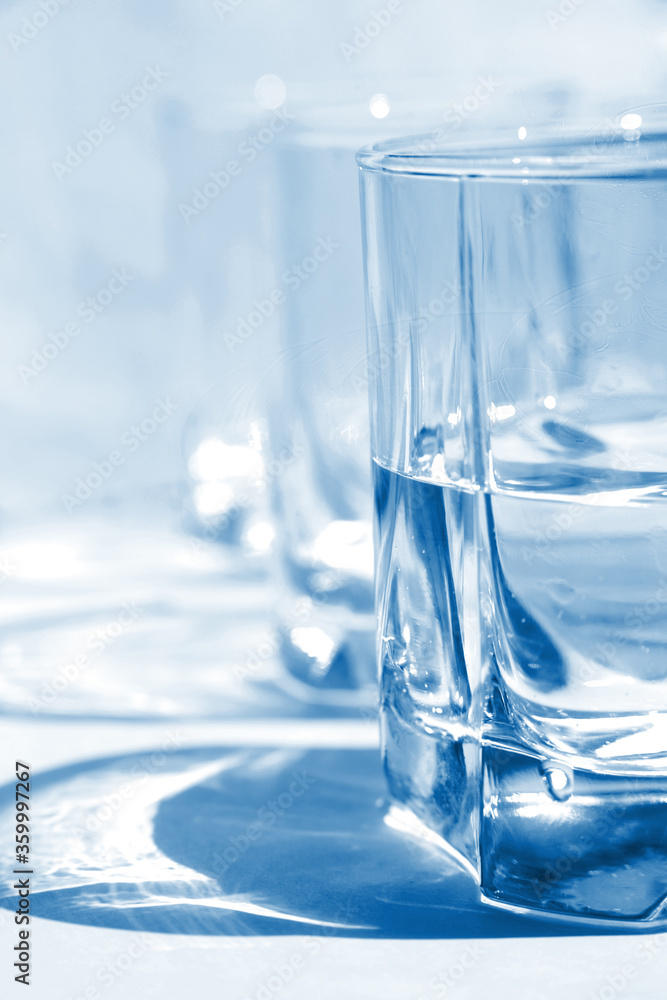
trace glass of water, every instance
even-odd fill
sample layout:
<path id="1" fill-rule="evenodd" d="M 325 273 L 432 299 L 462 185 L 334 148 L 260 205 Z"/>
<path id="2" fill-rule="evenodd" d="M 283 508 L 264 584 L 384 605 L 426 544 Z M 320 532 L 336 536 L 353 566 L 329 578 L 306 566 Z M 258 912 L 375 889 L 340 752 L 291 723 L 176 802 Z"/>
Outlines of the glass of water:
<path id="1" fill-rule="evenodd" d="M 643 128 L 640 114 L 628 113 L 613 128 L 512 136 L 435 147 L 418 138 L 377 145 L 359 153 L 364 223 L 373 464 L 375 483 L 376 585 L 384 763 L 393 800 L 388 822 L 439 841 L 477 877 L 483 900 L 515 908 L 623 922 L 664 921 L 667 890 L 667 214 L 667 133 Z"/>

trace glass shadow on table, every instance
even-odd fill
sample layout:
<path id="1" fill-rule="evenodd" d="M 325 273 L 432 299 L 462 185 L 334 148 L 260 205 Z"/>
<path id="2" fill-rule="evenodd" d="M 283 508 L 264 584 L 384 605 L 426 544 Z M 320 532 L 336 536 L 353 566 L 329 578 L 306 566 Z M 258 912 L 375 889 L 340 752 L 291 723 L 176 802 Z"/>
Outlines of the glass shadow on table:
<path id="1" fill-rule="evenodd" d="M 35 873 L 32 877 L 31 913 L 40 917 L 81 924 L 165 933 L 221 935 L 276 935 L 299 934 L 405 939 L 520 937 L 620 933 L 627 928 L 517 914 L 482 904 L 473 877 L 437 846 L 388 826 L 384 779 L 377 749 L 214 748 L 180 749 L 176 738 L 156 750 L 82 762 L 41 774 L 30 784 Z M 8 863 L 0 905 L 12 911 L 17 904 Z M 14 785 L 0 788 L 0 807 L 7 820 L 13 812 Z"/>

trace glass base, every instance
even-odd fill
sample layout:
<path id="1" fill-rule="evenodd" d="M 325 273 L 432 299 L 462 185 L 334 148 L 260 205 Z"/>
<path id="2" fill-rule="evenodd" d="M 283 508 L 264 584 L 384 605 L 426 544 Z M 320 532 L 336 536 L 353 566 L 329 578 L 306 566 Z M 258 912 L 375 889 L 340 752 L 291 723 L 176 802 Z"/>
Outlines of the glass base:
<path id="1" fill-rule="evenodd" d="M 569 914 L 633 921 L 651 921 L 667 914 L 667 776 L 606 774 L 576 769 L 555 761 L 545 761 L 532 754 L 484 744 L 482 750 L 483 774 L 483 804 L 480 828 L 481 883 L 484 895 L 499 902 Z"/>
<path id="2" fill-rule="evenodd" d="M 393 800 L 408 808 L 427 829 L 433 831 L 478 879 L 484 900 L 516 910 L 540 911 L 546 914 L 645 925 L 667 924 L 667 775 L 628 775 L 593 772 L 544 756 L 527 747 L 503 745 L 486 735 L 481 744 L 465 731 L 453 734 L 416 729 L 386 706 L 383 718 L 384 761 Z"/>

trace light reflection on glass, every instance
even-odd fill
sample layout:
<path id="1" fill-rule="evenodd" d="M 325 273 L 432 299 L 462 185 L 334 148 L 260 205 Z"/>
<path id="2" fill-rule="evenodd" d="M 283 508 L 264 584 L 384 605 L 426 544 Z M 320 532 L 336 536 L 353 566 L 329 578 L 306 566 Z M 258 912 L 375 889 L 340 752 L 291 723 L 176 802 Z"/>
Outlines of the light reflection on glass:
<path id="1" fill-rule="evenodd" d="M 329 523 L 313 542 L 312 553 L 314 560 L 335 569 L 343 570 L 362 578 L 369 576 L 373 563 L 372 533 L 369 522 L 352 520 L 337 520 Z"/>

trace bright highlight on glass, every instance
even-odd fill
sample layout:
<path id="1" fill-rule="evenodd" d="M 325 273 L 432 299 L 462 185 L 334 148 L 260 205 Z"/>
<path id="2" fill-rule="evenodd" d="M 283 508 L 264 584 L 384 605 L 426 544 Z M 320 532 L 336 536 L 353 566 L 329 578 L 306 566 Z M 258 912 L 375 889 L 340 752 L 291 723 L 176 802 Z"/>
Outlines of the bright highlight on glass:
<path id="1" fill-rule="evenodd" d="M 326 566 L 356 574 L 362 578 L 367 575 L 372 562 L 372 539 L 368 523 L 361 521 L 331 521 L 313 542 L 313 558 Z"/>
<path id="2" fill-rule="evenodd" d="M 382 119 L 388 116 L 390 112 L 390 103 L 386 95 L 382 94 L 376 94 L 371 98 L 369 106 L 372 116 L 378 119 Z"/>
<path id="3" fill-rule="evenodd" d="M 623 129 L 630 130 L 637 130 L 642 124 L 642 116 L 637 113 L 626 113 L 620 120 L 620 124 Z"/>
<path id="4" fill-rule="evenodd" d="M 273 110 L 281 106 L 284 102 L 286 98 L 286 87 L 284 82 L 279 76 L 272 74 L 266 74 L 258 79 L 255 85 L 254 91 L 255 99 L 260 106 L 269 110 Z"/>
<path id="5" fill-rule="evenodd" d="M 258 554 L 267 553 L 271 550 L 275 537 L 275 530 L 271 524 L 267 522 L 261 521 L 250 526 L 244 534 L 244 540 L 249 548 L 254 552 Z"/>
<path id="6" fill-rule="evenodd" d="M 199 484 L 194 490 L 194 502 L 197 513 L 203 517 L 212 517 L 223 514 L 233 506 L 235 498 L 234 492 L 228 484 L 217 482 Z"/>
<path id="7" fill-rule="evenodd" d="M 13 546 L 4 553 L 4 571 L 7 577 L 15 576 L 15 578 L 52 580 L 74 576 L 86 569 L 76 550 L 68 544 L 53 542 L 30 542 Z"/>
<path id="8" fill-rule="evenodd" d="M 291 630 L 291 637 L 294 644 L 321 666 L 328 666 L 334 647 L 334 643 L 330 636 L 322 629 L 315 627 L 298 627 Z"/>
<path id="9" fill-rule="evenodd" d="M 263 461 L 260 453 L 251 447 L 240 445 L 229 445 L 218 439 L 212 438 L 200 444 L 189 461 L 189 470 L 193 478 L 202 481 L 222 481 L 238 477 L 260 477 L 263 471 Z"/>

